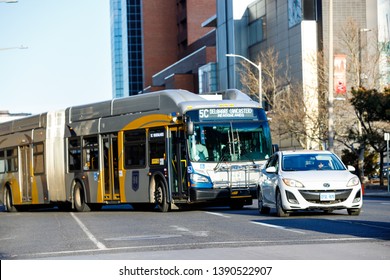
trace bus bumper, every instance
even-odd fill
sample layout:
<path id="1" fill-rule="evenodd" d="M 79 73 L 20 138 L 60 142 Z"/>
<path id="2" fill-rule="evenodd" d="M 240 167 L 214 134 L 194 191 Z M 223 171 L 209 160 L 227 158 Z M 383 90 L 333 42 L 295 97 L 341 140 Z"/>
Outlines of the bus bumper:
<path id="1" fill-rule="evenodd" d="M 257 192 L 256 188 L 235 189 L 225 188 L 214 189 L 198 188 L 190 188 L 190 201 L 193 202 L 221 201 L 228 201 L 240 199 L 245 200 L 247 205 L 252 204 L 252 199 L 257 196 Z"/>

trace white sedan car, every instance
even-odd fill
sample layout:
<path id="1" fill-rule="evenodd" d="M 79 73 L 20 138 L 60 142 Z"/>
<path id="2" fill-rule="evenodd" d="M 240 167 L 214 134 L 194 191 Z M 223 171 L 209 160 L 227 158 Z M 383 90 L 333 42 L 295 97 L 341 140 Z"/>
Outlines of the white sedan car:
<path id="1" fill-rule="evenodd" d="M 322 210 L 329 213 L 335 210 L 342 209 L 346 209 L 349 215 L 359 215 L 363 202 L 363 196 L 361 188 L 361 183 L 358 177 L 350 172 L 356 169 L 352 166 L 346 167 L 336 155 L 328 151 L 313 151 L 279 151 L 272 155 L 262 169 L 258 193 L 258 206 L 260 214 L 268 214 L 271 208 L 276 208 L 278 217 L 287 216 L 292 212 L 300 210 Z"/>

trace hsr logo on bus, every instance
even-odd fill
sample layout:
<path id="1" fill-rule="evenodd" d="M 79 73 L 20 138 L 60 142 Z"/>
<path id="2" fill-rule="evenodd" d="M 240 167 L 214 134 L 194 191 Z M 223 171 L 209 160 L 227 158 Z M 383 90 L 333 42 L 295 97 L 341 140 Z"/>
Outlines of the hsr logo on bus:
<path id="1" fill-rule="evenodd" d="M 133 171 L 132 174 L 132 188 L 134 191 L 138 191 L 139 187 L 139 171 Z"/>

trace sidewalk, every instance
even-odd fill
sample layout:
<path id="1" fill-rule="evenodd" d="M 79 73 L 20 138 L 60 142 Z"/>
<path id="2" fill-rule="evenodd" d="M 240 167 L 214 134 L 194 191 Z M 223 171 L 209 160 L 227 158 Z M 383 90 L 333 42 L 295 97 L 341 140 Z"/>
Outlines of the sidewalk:
<path id="1" fill-rule="evenodd" d="M 387 186 L 380 186 L 376 184 L 368 184 L 370 185 L 365 185 L 364 190 L 364 196 L 371 197 L 381 197 L 390 198 L 390 192 L 388 192 L 388 190 Z"/>

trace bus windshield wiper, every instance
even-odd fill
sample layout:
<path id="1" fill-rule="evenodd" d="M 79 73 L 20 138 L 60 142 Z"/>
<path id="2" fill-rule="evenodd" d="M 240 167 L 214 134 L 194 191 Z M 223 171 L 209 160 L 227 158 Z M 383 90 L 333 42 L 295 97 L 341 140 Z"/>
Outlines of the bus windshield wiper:
<path id="1" fill-rule="evenodd" d="M 225 161 L 227 159 L 226 155 L 227 155 L 226 151 L 225 154 L 224 152 L 214 168 L 214 171 L 218 171 L 220 168 L 221 163 Z"/>

